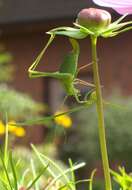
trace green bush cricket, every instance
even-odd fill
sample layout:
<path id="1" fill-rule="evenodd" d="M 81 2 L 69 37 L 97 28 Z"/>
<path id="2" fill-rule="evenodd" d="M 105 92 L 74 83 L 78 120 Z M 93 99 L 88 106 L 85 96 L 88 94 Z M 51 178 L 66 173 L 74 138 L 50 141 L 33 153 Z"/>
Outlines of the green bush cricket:
<path id="1" fill-rule="evenodd" d="M 76 39 L 70 38 L 69 39 L 70 42 L 72 46 L 72 51 L 68 54 L 65 57 L 63 62 L 60 66 L 59 71 L 53 72 L 43 72 L 37 71 L 35 70 L 37 66 L 41 60 L 48 47 L 52 42 L 55 37 L 54 33 L 53 35 L 52 33 L 46 45 L 41 52 L 37 58 L 34 62 L 30 67 L 28 71 L 31 78 L 44 77 L 50 77 L 59 80 L 64 88 L 67 95 L 68 96 L 74 96 L 77 102 L 80 103 L 85 103 L 88 101 L 86 100 L 81 100 L 79 99 L 80 95 L 81 95 L 79 90 L 75 87 L 76 84 L 80 84 L 92 87 L 94 87 L 94 84 L 89 83 L 79 79 L 77 77 L 79 70 L 85 67 L 91 65 L 91 63 L 82 67 L 82 68 L 78 69 L 78 60 L 80 49 L 79 50 L 79 45 Z"/>

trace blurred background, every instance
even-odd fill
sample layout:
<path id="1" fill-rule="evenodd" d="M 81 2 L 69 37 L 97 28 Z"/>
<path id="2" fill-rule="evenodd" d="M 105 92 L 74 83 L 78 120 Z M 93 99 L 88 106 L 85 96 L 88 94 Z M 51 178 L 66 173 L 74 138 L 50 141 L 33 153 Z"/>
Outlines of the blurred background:
<path id="1" fill-rule="evenodd" d="M 17 121 L 41 114 L 52 113 L 56 111 L 63 100 L 65 95 L 63 90 L 57 81 L 50 78 L 46 78 L 29 79 L 27 71 L 29 67 L 35 59 L 46 43 L 49 37 L 45 32 L 55 27 L 62 26 L 71 26 L 75 20 L 78 13 L 82 8 L 96 7 L 91 0 L 71 0 L 67 1 L 61 0 L 4 0 L 0 0 L 0 79 L 0 94 L 1 98 L 0 103 L 1 115 L 8 110 L 9 119 Z M 131 162 L 132 148 L 132 87 L 131 83 L 132 79 L 132 35 L 130 31 L 117 37 L 99 40 L 98 49 L 99 65 L 104 94 L 112 102 L 116 102 L 127 107 L 127 111 L 123 109 L 118 109 L 108 106 L 105 113 L 109 155 L 112 168 L 118 165 L 125 165 L 129 171 L 132 166 Z M 30 142 L 37 143 L 44 143 L 43 148 L 47 142 L 53 143 L 50 147 L 51 152 L 57 152 L 55 155 L 61 160 L 66 162 L 69 157 L 75 162 L 82 161 L 87 161 L 87 167 L 78 174 L 82 176 L 87 176 L 91 171 L 95 167 L 99 168 L 98 176 L 102 176 L 101 168 L 100 155 L 97 130 L 97 121 L 95 112 L 95 108 L 88 110 L 84 110 L 78 113 L 72 115 L 74 125 L 67 129 L 60 127 L 51 130 L 46 127 L 39 126 L 26 128 L 27 134 L 22 141 L 25 145 Z M 44 59 L 41 63 L 39 69 L 45 71 L 56 71 L 66 52 L 71 50 L 67 39 L 63 37 L 57 37 L 49 49 Z M 91 62 L 91 54 L 90 39 L 80 40 L 81 53 L 79 60 L 79 66 L 84 65 Z M 92 73 L 91 68 L 80 71 L 80 78 L 87 81 L 92 81 Z M 112 15 L 113 20 L 117 19 L 120 15 L 116 14 L 113 10 L 109 9 Z M 81 87 L 83 92 L 88 89 L 85 87 Z M 126 19 L 131 19 L 131 16 Z"/>

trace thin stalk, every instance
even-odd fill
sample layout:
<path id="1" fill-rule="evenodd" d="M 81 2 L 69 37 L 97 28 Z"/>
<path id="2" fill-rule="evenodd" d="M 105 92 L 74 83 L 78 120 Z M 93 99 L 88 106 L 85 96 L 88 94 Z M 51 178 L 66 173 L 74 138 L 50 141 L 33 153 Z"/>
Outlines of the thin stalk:
<path id="1" fill-rule="evenodd" d="M 7 114 L 6 112 L 5 125 L 5 138 L 4 151 L 4 162 L 6 167 L 7 167 L 8 153 L 8 123 Z"/>
<path id="2" fill-rule="evenodd" d="M 99 73 L 98 65 L 97 50 L 97 37 L 95 36 L 91 36 L 92 50 L 92 56 L 93 68 L 94 82 L 96 90 L 97 101 L 96 102 L 96 106 L 98 117 L 98 123 L 99 137 L 101 152 L 103 168 L 105 180 L 105 186 L 106 190 L 112 190 L 111 180 L 110 173 L 108 157 L 106 142 L 105 130 L 104 121 L 104 117 L 103 102 L 101 89 Z"/>

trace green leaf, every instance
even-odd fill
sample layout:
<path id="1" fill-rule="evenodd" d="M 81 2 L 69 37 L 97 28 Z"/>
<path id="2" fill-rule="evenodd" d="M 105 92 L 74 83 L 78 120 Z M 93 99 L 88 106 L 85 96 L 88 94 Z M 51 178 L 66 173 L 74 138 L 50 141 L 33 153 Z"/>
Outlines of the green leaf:
<path id="1" fill-rule="evenodd" d="M 122 105 L 115 103 L 110 102 L 103 100 L 103 104 L 107 106 L 109 106 L 115 109 L 122 110 L 126 111 L 130 109 L 124 105 Z"/>
<path id="2" fill-rule="evenodd" d="M 114 22 L 109 25 L 110 28 L 111 26 L 119 24 L 127 15 L 128 17 L 128 13 L 125 14 L 118 19 Z"/>
<path id="3" fill-rule="evenodd" d="M 67 36 L 71 38 L 78 39 L 83 39 L 87 37 L 88 35 L 88 33 L 84 32 L 86 31 L 83 31 L 80 29 L 69 27 L 60 27 L 53 29 L 47 32 L 47 34 L 49 34 L 62 35 Z"/>
<path id="4" fill-rule="evenodd" d="M 45 162 L 40 155 L 39 151 L 37 150 L 33 144 L 31 144 L 31 146 L 38 159 L 42 164 L 45 168 L 47 166 L 47 162 L 46 164 Z M 47 167 L 47 170 L 50 175 L 51 175 L 54 179 L 56 175 L 55 174 L 50 168 L 51 167 Z"/>
<path id="5" fill-rule="evenodd" d="M 6 165 L 2 156 L 2 151 L 0 147 L 0 151 L 1 155 L 0 158 L 2 162 L 2 164 L 6 177 L 11 190 L 13 190 L 13 189 L 10 178 L 8 172 L 7 167 L 6 169 Z"/>
<path id="6" fill-rule="evenodd" d="M 127 27 L 123 29 L 116 32 L 113 32 L 113 36 L 115 36 L 119 34 L 123 33 L 127 31 L 132 30 L 132 26 L 128 26 L 130 27 Z"/>
<path id="7" fill-rule="evenodd" d="M 46 156 L 40 153 L 40 156 L 50 163 L 52 166 L 58 170 L 58 173 L 62 174 L 62 176 L 65 180 L 68 184 L 69 183 L 69 179 L 67 175 L 65 174 L 64 173 L 64 172 L 61 167 L 60 167 L 53 161 Z"/>
<path id="8" fill-rule="evenodd" d="M 9 160 L 11 165 L 12 173 L 14 178 L 14 182 L 15 190 L 18 190 L 17 178 L 16 171 L 13 161 L 12 155 L 11 151 L 9 155 Z"/>
<path id="9" fill-rule="evenodd" d="M 74 25 L 80 29 L 80 30 L 88 35 L 94 35 L 94 31 L 93 33 L 90 29 L 83 27 L 85 26 L 80 25 L 77 23 L 73 23 Z"/>
<path id="10" fill-rule="evenodd" d="M 38 180 L 43 174 L 45 172 L 49 165 L 48 164 L 42 169 L 43 170 L 39 172 L 39 173 L 36 177 L 32 182 L 26 189 L 27 190 L 31 189 L 35 184 Z"/>
<path id="11" fill-rule="evenodd" d="M 70 182 L 66 184 L 61 186 L 61 188 L 60 186 L 58 190 L 64 190 L 62 189 L 66 190 L 66 189 L 69 185 L 70 184 L 74 185 L 74 186 L 81 183 L 86 183 L 91 181 L 91 179 L 82 179 L 84 180 L 79 180 L 75 181 L 75 183 L 71 181 L 68 181 Z"/>
<path id="12" fill-rule="evenodd" d="M 73 168 L 73 163 L 71 159 L 69 159 L 69 163 L 71 171 L 72 182 L 75 184 L 76 183 L 75 174 Z M 74 188 L 75 190 L 75 187 Z"/>
<path id="13" fill-rule="evenodd" d="M 75 165 L 71 168 L 68 169 L 63 172 L 63 175 L 66 174 L 70 173 L 72 169 L 73 172 L 74 171 L 79 169 L 80 168 L 84 167 L 85 165 L 85 164 L 83 161 L 82 163 Z M 51 188 L 53 184 L 59 180 L 62 176 L 62 174 L 60 174 L 55 177 L 57 178 L 54 178 L 51 182 L 46 188 L 45 190 L 49 190 L 50 186 Z"/>
<path id="14" fill-rule="evenodd" d="M 89 190 L 93 190 L 93 179 L 95 175 L 96 171 L 96 169 L 94 169 L 91 174 L 89 186 Z"/>
<path id="15" fill-rule="evenodd" d="M 65 112 L 63 112 L 59 114 L 49 116 L 41 117 L 37 119 L 34 119 L 33 121 L 33 119 L 25 121 L 25 122 L 16 123 L 17 127 L 18 125 L 25 126 L 39 125 L 42 124 L 40 125 L 47 124 L 53 124 L 51 123 L 54 119 L 55 118 L 63 115 L 70 114 L 80 111 L 84 109 L 86 109 L 92 106 L 92 104 L 93 106 L 95 102 L 94 102 L 90 100 L 91 101 L 86 101 L 88 102 L 83 104 L 83 105 L 75 107 L 73 107 L 67 111 Z"/>
<path id="16" fill-rule="evenodd" d="M 119 30 L 122 28 L 128 25 L 132 24 L 132 21 L 127 21 L 129 22 L 124 22 L 119 24 L 115 23 L 112 23 L 109 27 L 109 29 L 104 31 L 101 35 L 103 37 L 107 37 L 105 38 L 110 37 L 112 37 L 119 34 L 120 33 L 122 33 L 119 31 L 123 31 L 124 32 L 131 29 L 131 27 L 130 25 L 130 29 L 129 27 L 127 27 L 128 29 L 124 28 L 123 30 Z"/>
<path id="17" fill-rule="evenodd" d="M 31 166 L 34 179 L 35 179 L 37 175 L 36 172 L 34 160 L 31 158 Z M 37 181 L 36 182 L 34 185 L 35 187 L 34 188 L 35 190 L 39 190 L 39 185 Z"/>

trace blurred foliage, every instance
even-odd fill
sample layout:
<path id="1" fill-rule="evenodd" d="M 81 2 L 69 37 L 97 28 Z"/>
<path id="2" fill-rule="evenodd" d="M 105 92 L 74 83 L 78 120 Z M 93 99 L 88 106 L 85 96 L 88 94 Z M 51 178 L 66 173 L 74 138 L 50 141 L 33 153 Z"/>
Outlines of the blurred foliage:
<path id="1" fill-rule="evenodd" d="M 8 82 L 12 80 L 13 79 L 14 67 L 14 66 L 10 64 L 10 62 L 12 59 L 12 57 L 10 53 L 6 52 L 5 53 L 3 52 L 1 53 L 0 54 L 0 82 Z"/>
<path id="2" fill-rule="evenodd" d="M 8 119 L 10 120 L 12 119 L 16 121 L 23 119 L 29 118 L 35 116 L 33 115 L 40 113 L 38 112 L 44 111 L 46 107 L 40 103 L 38 103 L 32 99 L 29 95 L 15 91 L 14 89 L 7 87 L 9 86 L 4 85 L 0 85 L 0 112 L 1 118 L 5 112 L 6 113 L 8 114 Z"/>
<path id="3" fill-rule="evenodd" d="M 10 64 L 11 60 L 12 62 L 12 57 L 10 53 L 6 52 L 3 51 L 5 50 L 1 50 L 2 47 L 0 47 L 0 89 L 0 116 L 2 120 L 4 116 L 5 118 L 5 112 L 8 116 L 8 119 L 11 120 L 15 120 L 15 121 L 27 119 L 31 118 L 35 115 L 37 115 L 46 110 L 46 106 L 44 104 L 40 103 L 38 103 L 32 99 L 29 95 L 25 94 L 26 93 L 19 92 L 9 87 L 6 83 L 11 81 L 13 78 L 15 69 L 14 65 Z"/>
<path id="4" fill-rule="evenodd" d="M 132 190 L 132 174 L 130 173 L 131 174 L 127 174 L 124 167 L 119 167 L 119 173 L 112 170 L 111 171 L 112 176 L 113 176 L 115 181 L 118 186 L 118 189 L 127 190 Z"/>
<path id="5" fill-rule="evenodd" d="M 105 121 L 107 141 L 108 147 L 109 159 L 112 164 L 120 163 L 121 165 L 125 165 L 126 169 L 131 169 L 131 165 L 132 145 L 132 128 L 131 130 L 132 122 L 132 97 L 126 98 L 118 94 L 114 94 L 114 95 L 108 98 L 108 101 L 113 103 L 110 105 L 105 105 Z M 83 110 L 79 112 L 74 114 L 73 118 L 74 120 L 74 124 L 72 128 L 66 131 L 65 139 L 68 139 L 63 143 L 64 136 L 62 136 L 61 141 L 62 143 L 58 144 L 59 150 L 60 158 L 66 161 L 70 156 L 74 161 L 78 161 L 82 160 L 86 162 L 89 169 L 94 167 L 98 165 L 101 160 L 99 142 L 98 136 L 97 117 L 95 107 L 91 107 L 93 108 L 87 110 Z"/>
<path id="6" fill-rule="evenodd" d="M 16 148 L 10 153 L 8 148 L 6 153 L 5 155 L 1 148 L 0 151 L 0 169 L 1 167 L 0 174 L 0 189 L 15 190 L 25 189 L 29 190 L 30 189 L 43 190 L 41 189 L 50 190 L 55 190 L 60 189 L 65 190 L 76 189 L 76 183 L 87 182 L 87 184 L 89 183 L 89 179 L 77 181 L 76 182 L 74 177 L 73 179 L 74 174 L 74 170 L 76 170 L 84 166 L 86 164 L 84 163 L 70 165 L 69 169 L 60 161 L 58 161 L 53 155 L 53 151 L 52 153 L 53 159 L 49 158 L 47 150 L 51 149 L 50 148 L 55 150 L 54 153 L 56 153 L 56 149 L 52 148 L 53 145 L 48 145 L 48 148 L 46 148 L 46 152 L 44 151 L 47 154 L 43 154 L 43 153 L 39 151 L 39 147 L 36 148 L 36 147 L 32 145 L 32 149 L 27 149 L 22 147 Z"/>
<path id="7" fill-rule="evenodd" d="M 41 171 L 42 165 L 42 163 L 40 162 L 38 162 L 38 158 L 36 156 L 35 152 L 33 150 L 23 146 L 16 146 L 13 151 L 14 158 L 16 161 L 20 159 L 18 158 L 21 158 L 21 165 L 19 167 L 20 171 L 22 172 L 25 167 L 25 170 L 28 166 L 31 159 L 32 158 L 34 160 L 36 169 L 37 171 Z M 58 165 L 64 170 L 67 169 L 66 165 L 61 161 L 58 159 L 57 155 L 57 153 L 58 155 L 56 146 L 52 143 L 46 143 L 48 144 L 43 144 L 36 146 L 37 150 L 42 154 L 47 156 L 54 162 Z M 52 169 L 55 173 L 57 172 L 55 168 L 53 166 Z"/>

